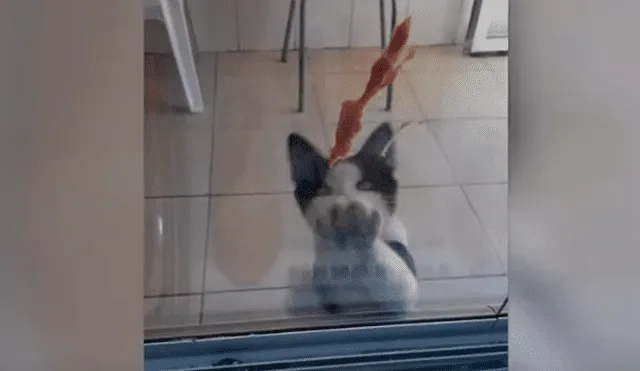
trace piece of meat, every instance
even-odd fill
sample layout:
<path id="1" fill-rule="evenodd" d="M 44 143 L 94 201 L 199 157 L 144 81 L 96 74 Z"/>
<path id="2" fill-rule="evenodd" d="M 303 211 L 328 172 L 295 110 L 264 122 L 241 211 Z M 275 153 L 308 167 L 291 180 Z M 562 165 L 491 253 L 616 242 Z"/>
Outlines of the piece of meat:
<path id="1" fill-rule="evenodd" d="M 353 140 L 361 129 L 364 110 L 372 98 L 381 90 L 385 88 L 394 81 L 402 64 L 413 57 L 415 53 L 414 48 L 405 49 L 409 37 L 411 18 L 407 18 L 395 28 L 390 44 L 380 57 L 373 63 L 369 79 L 361 96 L 355 100 L 346 100 L 342 104 L 335 135 L 334 145 L 330 152 L 329 163 L 333 164 L 338 160 L 348 155 L 351 149 Z"/>

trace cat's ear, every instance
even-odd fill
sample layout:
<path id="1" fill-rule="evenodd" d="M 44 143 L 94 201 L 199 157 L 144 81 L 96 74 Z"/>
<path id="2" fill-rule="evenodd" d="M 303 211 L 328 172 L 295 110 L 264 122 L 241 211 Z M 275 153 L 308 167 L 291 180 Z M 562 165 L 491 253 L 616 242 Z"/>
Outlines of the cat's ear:
<path id="1" fill-rule="evenodd" d="M 374 155 L 383 157 L 386 163 L 394 169 L 396 166 L 396 149 L 395 142 L 393 139 L 394 132 L 391 123 L 386 122 L 379 125 L 369 136 L 360 149 L 359 154 Z"/>
<path id="2" fill-rule="evenodd" d="M 312 144 L 299 134 L 291 133 L 288 137 L 288 156 L 290 167 L 291 178 L 293 182 L 298 183 L 305 181 L 312 182 L 319 177 L 323 177 L 328 167 L 328 161 Z"/>

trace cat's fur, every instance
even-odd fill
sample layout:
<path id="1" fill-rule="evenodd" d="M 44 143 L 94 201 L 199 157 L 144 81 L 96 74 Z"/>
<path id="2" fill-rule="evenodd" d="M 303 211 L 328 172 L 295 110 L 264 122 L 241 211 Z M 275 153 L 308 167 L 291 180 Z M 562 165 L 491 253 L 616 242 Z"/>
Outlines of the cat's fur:
<path id="1" fill-rule="evenodd" d="M 404 312 L 414 307 L 418 294 L 418 284 L 414 261 L 407 247 L 407 238 L 405 228 L 395 215 L 398 185 L 394 174 L 396 167 L 395 144 L 391 141 L 394 132 L 390 124 L 383 123 L 373 131 L 358 153 L 331 166 L 326 158 L 310 143 L 298 134 L 289 134 L 288 145 L 291 176 L 295 186 L 295 197 L 303 215 L 314 233 L 316 254 L 312 285 L 318 304 L 328 312 L 340 312 L 356 307 L 366 307 L 385 312 Z"/>

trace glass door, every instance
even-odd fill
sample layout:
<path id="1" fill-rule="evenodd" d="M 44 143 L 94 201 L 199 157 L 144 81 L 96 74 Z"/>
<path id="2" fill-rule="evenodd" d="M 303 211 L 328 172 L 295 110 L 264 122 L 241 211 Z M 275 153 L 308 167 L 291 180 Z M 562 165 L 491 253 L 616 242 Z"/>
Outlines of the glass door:
<path id="1" fill-rule="evenodd" d="M 185 0 L 195 39 L 194 63 L 205 106 L 201 113 L 189 108 L 175 46 L 164 53 L 145 53 L 145 280 L 144 299 L 148 370 L 185 369 L 328 370 L 327 361 L 338 369 L 396 370 L 407 369 L 441 370 L 456 357 L 455 366 L 470 369 L 504 368 L 506 333 L 503 304 L 507 295 L 507 94 L 502 60 L 491 64 L 462 54 L 458 45 L 441 45 L 445 34 L 452 40 L 459 21 L 457 4 L 427 1 L 270 0 L 266 2 Z M 361 129 L 347 158 L 330 166 L 327 157 L 334 144 L 343 102 L 361 97 L 370 80 L 372 67 L 390 44 L 394 24 L 406 27 L 411 16 L 408 41 L 415 57 L 398 72 L 392 85 L 379 91 L 364 109 Z M 169 39 L 158 44 L 187 43 L 188 37 L 170 37 L 169 30 L 158 34 Z M 446 328 L 452 336 L 433 339 Z M 491 361 L 486 366 L 470 359 Z"/>

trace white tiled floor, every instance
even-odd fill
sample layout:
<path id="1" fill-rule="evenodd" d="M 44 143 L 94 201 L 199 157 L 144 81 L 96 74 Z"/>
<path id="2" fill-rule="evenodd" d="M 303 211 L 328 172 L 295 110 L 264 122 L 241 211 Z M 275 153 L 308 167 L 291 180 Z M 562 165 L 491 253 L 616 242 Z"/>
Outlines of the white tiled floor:
<path id="1" fill-rule="evenodd" d="M 430 70 L 426 69 L 422 71 L 413 71 L 407 72 L 418 101 L 423 111 L 424 116 L 428 119 L 458 119 L 482 117 L 507 117 L 507 93 L 506 86 L 500 83 L 496 73 L 492 71 L 467 69 L 455 70 Z"/>
<path id="2" fill-rule="evenodd" d="M 145 296 L 194 293 L 202 290 L 202 281 L 204 265 L 207 224 L 208 202 L 207 198 L 200 197 L 196 198 L 179 198 L 147 199 L 145 205 L 145 241 L 148 253 L 145 260 Z"/>
<path id="3" fill-rule="evenodd" d="M 273 119 L 271 128 L 257 128 L 251 129 L 241 128 L 221 129 L 217 130 L 214 137 L 213 162 L 213 170 L 211 176 L 211 190 L 213 194 L 220 195 L 280 192 L 293 191 L 293 186 L 290 180 L 286 148 L 288 134 L 295 131 L 310 139 L 321 149 L 328 151 L 322 124 L 318 117 L 311 118 L 307 121 L 299 123 L 292 123 L 285 120 Z"/>
<path id="4" fill-rule="evenodd" d="M 146 232 L 145 299 L 147 328 L 238 321 L 254 316 L 286 317 L 285 307 L 293 272 L 309 266 L 313 258 L 312 237 L 293 199 L 286 154 L 286 136 L 293 131 L 303 134 L 325 152 L 331 144 L 340 102 L 358 95 L 378 50 L 373 48 L 353 50 L 310 50 L 306 113 L 297 113 L 297 61 L 293 52 L 288 64 L 278 63 L 278 52 L 202 54 L 197 59 L 206 105 L 205 113 L 193 115 L 181 112 L 177 74 L 170 55 L 151 55 L 146 58 L 147 74 L 160 74 L 146 81 L 157 89 L 149 92 L 145 117 L 146 143 Z M 458 47 L 419 48 L 416 59 L 408 65 L 395 86 L 393 112 L 383 112 L 384 92 L 366 112 L 363 132 L 356 141 L 357 147 L 378 122 L 388 120 L 401 130 L 397 140 L 400 186 L 399 215 L 406 225 L 422 282 L 423 302 L 426 312 L 436 307 L 493 304 L 506 294 L 507 232 L 507 57 L 465 58 Z"/>
<path id="5" fill-rule="evenodd" d="M 442 147 L 444 154 L 448 160 L 454 173 L 454 177 L 458 183 L 499 183 L 507 181 L 508 147 L 507 122 L 506 118 L 498 119 L 469 119 L 447 120 L 429 122 L 428 125 Z"/>
<path id="6" fill-rule="evenodd" d="M 341 104 L 344 100 L 358 98 L 369 77 L 368 71 L 362 73 L 313 75 L 313 84 L 317 93 L 320 104 L 322 117 L 329 125 L 336 122 L 341 108 Z M 419 121 L 424 118 L 420 111 L 419 103 L 412 92 L 406 74 L 401 74 L 394 83 L 395 96 L 393 110 L 389 112 L 384 111 L 385 101 L 385 94 L 380 94 L 375 97 L 365 111 L 363 122 L 400 121 Z"/>
<path id="7" fill-rule="evenodd" d="M 204 113 L 197 115 L 183 114 L 174 108 L 185 100 L 180 98 L 181 87 L 178 81 L 176 68 L 170 56 L 147 56 L 147 66 L 152 65 L 160 76 L 152 86 L 156 89 L 147 93 L 145 103 L 145 196 L 165 196 L 207 194 L 209 189 L 213 123 L 213 103 L 206 104 Z M 214 100 L 216 55 L 200 55 L 198 68 L 204 100 L 210 102 Z M 151 73 L 148 67 L 146 73 Z"/>
<path id="8" fill-rule="evenodd" d="M 507 190 L 507 184 L 482 184 L 478 185 L 470 185 L 462 186 L 465 192 L 482 225 L 486 229 L 493 244 L 502 261 L 506 267 L 507 261 L 507 250 L 508 242 L 505 227 L 508 223 Z"/>

